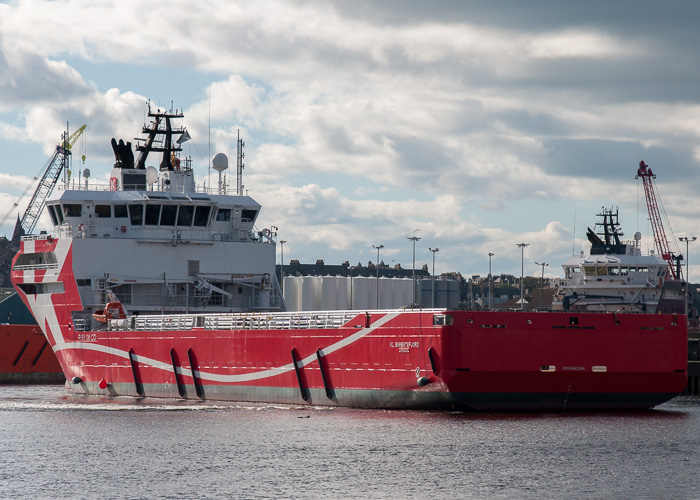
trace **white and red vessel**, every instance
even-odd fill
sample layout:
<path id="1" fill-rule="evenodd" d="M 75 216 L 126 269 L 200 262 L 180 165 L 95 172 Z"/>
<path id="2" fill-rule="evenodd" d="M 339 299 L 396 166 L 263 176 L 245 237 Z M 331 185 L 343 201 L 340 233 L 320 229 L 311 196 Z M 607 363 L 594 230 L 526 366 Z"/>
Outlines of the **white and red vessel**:
<path id="1" fill-rule="evenodd" d="M 587 237 L 591 245 L 589 254 L 572 257 L 562 265 L 565 278 L 559 285 L 553 303 L 553 310 L 579 312 L 614 312 L 685 313 L 684 283 L 674 278 L 668 262 L 653 252 L 644 255 L 640 249 L 641 232 L 634 233 L 634 240 L 624 241 L 620 227 L 618 210 L 604 209 L 598 216 L 601 221 L 587 231 Z"/>
<path id="2" fill-rule="evenodd" d="M 223 185 L 209 193 L 196 189 L 189 161 L 181 160 L 175 136 L 184 132 L 170 123 L 182 115 L 148 111 L 153 122 L 143 128 L 149 137 L 137 149 L 141 154 L 135 163 L 129 145 L 113 143 L 117 160 L 108 189 L 64 189 L 46 203 L 54 225 L 53 234 L 25 237 L 13 262 L 12 280 L 56 354 L 73 392 L 100 395 L 227 400 L 382 408 L 516 410 L 645 409 L 671 399 L 685 388 L 687 379 L 687 326 L 684 316 L 573 312 L 503 312 L 428 310 L 285 312 L 275 277 L 275 234 L 254 227 L 261 206 L 238 190 L 230 195 Z M 159 169 L 145 167 L 149 152 L 163 152 Z"/>
<path id="3" fill-rule="evenodd" d="M 0 301 L 0 347 L 0 384 L 64 383 L 65 379 L 60 366 L 50 347 L 43 333 L 20 300 L 18 294 L 14 293 Z"/>

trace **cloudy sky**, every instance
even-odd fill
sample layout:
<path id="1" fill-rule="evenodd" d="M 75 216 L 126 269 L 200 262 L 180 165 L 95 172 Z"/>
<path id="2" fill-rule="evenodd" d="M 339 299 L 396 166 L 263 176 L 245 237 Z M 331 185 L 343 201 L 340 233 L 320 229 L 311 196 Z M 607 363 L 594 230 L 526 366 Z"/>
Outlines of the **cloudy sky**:
<path id="1" fill-rule="evenodd" d="M 68 121 L 73 130 L 87 123 L 86 135 L 75 148 L 85 152 L 93 181 L 106 183 L 113 159 L 110 138 L 133 139 L 143 125 L 147 99 L 156 106 L 182 108 L 193 141 L 186 144 L 202 183 L 206 182 L 211 129 L 211 153 L 235 151 L 237 130 L 246 142 L 245 190 L 264 206 L 258 227 L 278 226 L 286 261 L 339 263 L 377 260 L 373 245 L 383 244 L 381 260 L 411 268 L 412 247 L 408 237 L 417 234 L 416 265 L 433 262 L 429 247 L 439 247 L 435 270 L 487 275 L 489 251 L 493 253 L 493 273 L 521 274 L 520 242 L 525 242 L 525 274 L 540 275 L 536 261 L 549 263 L 545 275 L 561 276 L 561 263 L 588 246 L 584 233 L 602 207 L 619 207 L 622 227 L 628 237 L 640 230 L 645 250 L 653 245 L 642 185 L 634 178 L 640 159 L 653 168 L 672 246 L 679 236 L 700 235 L 699 193 L 700 139 L 700 4 L 692 1 L 487 1 L 222 1 L 26 0 L 0 3 L 0 215 L 22 211 L 11 207 L 49 157 Z M 700 281 L 700 244 L 690 252 L 691 278 Z M 11 225 L 3 225 L 0 234 L 11 234 Z"/>

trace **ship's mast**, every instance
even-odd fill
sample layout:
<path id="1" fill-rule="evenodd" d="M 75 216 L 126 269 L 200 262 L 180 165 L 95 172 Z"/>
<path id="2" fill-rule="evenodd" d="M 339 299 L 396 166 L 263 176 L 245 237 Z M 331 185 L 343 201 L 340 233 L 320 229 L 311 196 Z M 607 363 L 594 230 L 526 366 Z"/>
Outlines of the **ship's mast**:
<path id="1" fill-rule="evenodd" d="M 149 125 L 144 125 L 143 132 L 148 134 L 145 144 L 135 146 L 140 153 L 134 168 L 141 169 L 146 169 L 146 162 L 149 152 L 163 152 L 163 157 L 160 166 L 160 170 L 173 170 L 172 159 L 172 153 L 177 152 L 182 150 L 180 146 L 173 143 L 172 138 L 173 135 L 181 135 L 185 132 L 183 128 L 172 129 L 170 120 L 174 118 L 183 118 L 183 114 L 177 111 L 173 113 L 162 112 L 159 110 L 153 114 L 149 101 L 148 106 L 148 116 L 154 119 Z M 161 127 L 164 121 L 164 129 Z M 138 138 L 135 140 L 143 140 Z"/>
<path id="2" fill-rule="evenodd" d="M 243 160 L 245 156 L 243 149 L 245 145 L 244 141 L 240 137 L 240 131 L 238 131 L 237 148 L 237 195 L 243 195 L 243 190 L 244 186 L 242 182 L 244 165 Z"/>

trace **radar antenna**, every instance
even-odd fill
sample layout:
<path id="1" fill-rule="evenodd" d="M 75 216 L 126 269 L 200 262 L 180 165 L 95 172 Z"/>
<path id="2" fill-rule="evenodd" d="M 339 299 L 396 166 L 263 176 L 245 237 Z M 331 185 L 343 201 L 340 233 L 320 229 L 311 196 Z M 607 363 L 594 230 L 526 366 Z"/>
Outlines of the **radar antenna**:
<path id="1" fill-rule="evenodd" d="M 245 156 L 243 149 L 245 145 L 244 141 L 240 137 L 240 130 L 238 131 L 237 148 L 237 195 L 243 195 L 243 190 L 244 186 L 242 182 L 243 176 L 243 170 L 245 167 L 243 160 Z"/>

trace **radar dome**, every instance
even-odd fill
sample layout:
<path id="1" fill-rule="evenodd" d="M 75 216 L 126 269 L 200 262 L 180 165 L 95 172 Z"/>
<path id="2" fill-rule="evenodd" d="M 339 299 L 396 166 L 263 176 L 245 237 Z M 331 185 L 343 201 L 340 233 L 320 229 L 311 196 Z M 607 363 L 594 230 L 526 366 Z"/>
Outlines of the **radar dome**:
<path id="1" fill-rule="evenodd" d="M 85 178 L 89 178 L 91 174 L 89 168 L 88 170 L 87 168 L 83 170 L 83 177 Z"/>
<path id="2" fill-rule="evenodd" d="M 217 153 L 212 159 L 212 167 L 219 172 L 225 171 L 228 167 L 228 159 L 226 155 L 222 153 Z"/>
<path id="3" fill-rule="evenodd" d="M 148 166 L 146 169 L 146 182 L 150 185 L 154 184 L 158 179 L 158 170 L 153 166 Z"/>
<path id="4" fill-rule="evenodd" d="M 636 241 L 640 241 L 642 237 L 641 233 L 638 231 L 634 233 L 634 240 Z"/>

